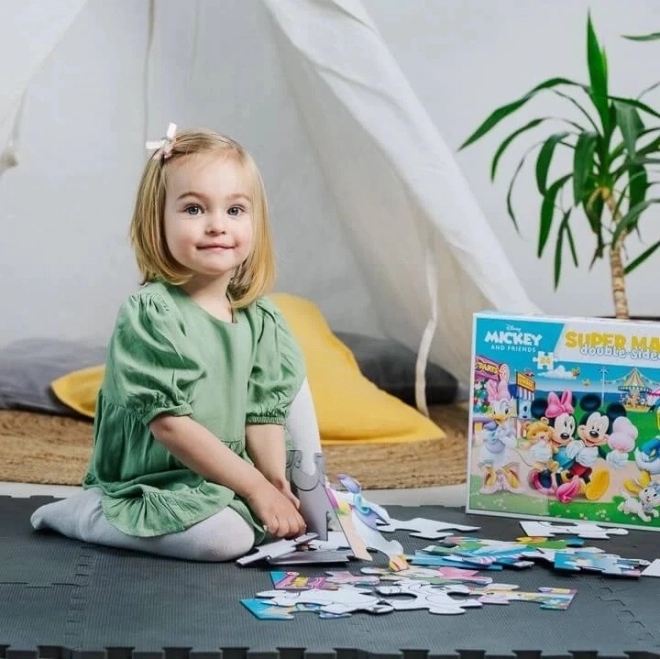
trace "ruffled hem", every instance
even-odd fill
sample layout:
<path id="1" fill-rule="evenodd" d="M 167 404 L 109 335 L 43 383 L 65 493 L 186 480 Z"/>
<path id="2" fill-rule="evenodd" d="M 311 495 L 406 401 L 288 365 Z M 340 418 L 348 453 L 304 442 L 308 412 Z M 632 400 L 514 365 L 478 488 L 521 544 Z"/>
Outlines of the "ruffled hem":
<path id="1" fill-rule="evenodd" d="M 265 536 L 262 525 L 253 515 L 245 503 L 236 497 L 233 491 L 225 487 L 204 481 L 197 487 L 183 487 L 172 491 L 152 489 L 147 486 L 139 486 L 141 491 L 132 496 L 118 497 L 104 493 L 102 500 L 103 511 L 109 523 L 126 535 L 140 537 L 154 537 L 183 531 L 228 507 L 236 511 L 254 530 L 257 543 L 262 542 Z M 93 484 L 86 480 L 85 487 L 89 487 Z"/>

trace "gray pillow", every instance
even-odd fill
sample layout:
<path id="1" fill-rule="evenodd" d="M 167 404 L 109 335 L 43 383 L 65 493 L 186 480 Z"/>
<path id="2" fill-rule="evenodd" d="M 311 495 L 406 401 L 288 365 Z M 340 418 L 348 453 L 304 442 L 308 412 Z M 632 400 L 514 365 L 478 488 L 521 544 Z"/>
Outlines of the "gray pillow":
<path id="1" fill-rule="evenodd" d="M 371 337 L 355 333 L 335 331 L 334 333 L 353 353 L 363 375 L 381 389 L 400 399 L 410 405 L 415 406 L 415 382 L 416 354 L 405 346 L 394 340 Z M 453 376 L 437 365 L 429 363 L 426 370 L 426 396 L 428 405 L 451 403 L 460 395 L 457 381 Z"/>
<path id="2" fill-rule="evenodd" d="M 78 416 L 76 412 L 59 402 L 50 389 L 50 382 L 70 372 L 104 363 L 106 356 L 106 348 L 77 341 L 35 338 L 18 341 L 0 349 L 0 409 L 19 409 L 68 416 Z M 371 337 L 355 333 L 335 332 L 336 336 L 352 351 L 363 375 L 381 389 L 411 405 L 415 406 L 415 353 L 396 341 Z M 426 392 L 428 405 L 454 402 L 460 394 L 455 378 L 439 366 L 429 363 L 426 372 Z"/>
<path id="3" fill-rule="evenodd" d="M 59 402 L 50 389 L 50 382 L 73 371 L 102 364 L 105 360 L 105 347 L 96 346 L 74 341 L 35 338 L 18 341 L 0 349 L 0 409 L 17 409 L 69 416 L 77 416 L 76 412 Z"/>

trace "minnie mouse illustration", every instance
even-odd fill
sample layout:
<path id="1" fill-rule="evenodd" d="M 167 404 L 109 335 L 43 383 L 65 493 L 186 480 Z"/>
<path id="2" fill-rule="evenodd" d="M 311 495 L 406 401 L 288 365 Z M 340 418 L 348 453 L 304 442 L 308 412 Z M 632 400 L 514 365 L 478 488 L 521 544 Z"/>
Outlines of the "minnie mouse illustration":
<path id="1" fill-rule="evenodd" d="M 497 382 L 490 380 L 486 383 L 487 398 L 490 409 L 489 415 L 491 420 L 484 424 L 481 434 L 482 444 L 480 454 L 480 467 L 484 468 L 483 484 L 480 492 L 484 494 L 491 494 L 503 489 L 513 492 L 521 492 L 518 471 L 519 464 L 509 462 L 509 451 L 516 446 L 517 439 L 515 431 L 511 424 L 511 418 L 514 411 L 514 402 L 508 387 L 508 370 L 504 369 L 500 374 L 501 379 Z"/>
<path id="2" fill-rule="evenodd" d="M 545 470 L 532 469 L 529 474 L 529 483 L 535 489 L 547 494 L 555 491 L 558 485 L 554 477 L 556 472 L 569 469 L 573 463 L 573 459 L 566 454 L 566 447 L 573 441 L 577 423 L 574 416 L 574 398 L 572 392 L 565 391 L 559 396 L 553 392 L 549 392 L 547 400 L 543 398 L 536 398 L 532 401 L 531 410 L 533 417 L 547 423 L 550 428 L 550 440 L 546 456 L 534 456 L 535 460 L 540 461 L 540 457 L 544 458 L 548 465 Z"/>

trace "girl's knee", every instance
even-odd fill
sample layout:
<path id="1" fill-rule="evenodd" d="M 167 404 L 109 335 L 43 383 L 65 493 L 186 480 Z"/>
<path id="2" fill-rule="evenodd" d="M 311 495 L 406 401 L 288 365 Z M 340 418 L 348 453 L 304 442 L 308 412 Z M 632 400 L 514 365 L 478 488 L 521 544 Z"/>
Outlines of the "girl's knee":
<path id="1" fill-rule="evenodd" d="M 195 560 L 213 562 L 222 562 L 235 560 L 249 552 L 255 544 L 255 535 L 250 525 L 234 511 L 230 509 L 225 509 L 216 515 L 190 529 L 189 537 L 191 558 Z"/>
<path id="2" fill-rule="evenodd" d="M 235 560 L 248 553 L 254 545 L 255 538 L 250 529 L 246 527 L 247 533 L 238 537 L 227 537 L 227 535 L 214 535 L 207 537 L 202 540 L 197 540 L 192 548 L 193 560 L 208 562 L 225 562 Z"/>

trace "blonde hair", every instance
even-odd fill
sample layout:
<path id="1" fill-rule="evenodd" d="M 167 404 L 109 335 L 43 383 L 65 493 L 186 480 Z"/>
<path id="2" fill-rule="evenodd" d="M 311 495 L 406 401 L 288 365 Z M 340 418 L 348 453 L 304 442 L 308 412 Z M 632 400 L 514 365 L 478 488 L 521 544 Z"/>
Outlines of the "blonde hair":
<path id="1" fill-rule="evenodd" d="M 240 266 L 229 284 L 228 292 L 234 308 L 245 308 L 267 292 L 273 284 L 275 277 L 275 257 L 270 233 L 268 208 L 263 181 L 254 160 L 242 146 L 230 138 L 208 129 L 194 129 L 179 132 L 176 136 L 170 156 L 166 159 L 148 159 L 140 180 L 130 230 L 130 239 L 142 278 L 142 284 L 162 279 L 174 285 L 184 284 L 192 277 L 191 273 L 174 259 L 167 246 L 164 229 L 164 213 L 166 197 L 166 174 L 172 164 L 187 157 L 199 154 L 213 153 L 236 158 L 252 179 L 252 202 L 253 242 L 252 249 L 246 261 Z"/>

